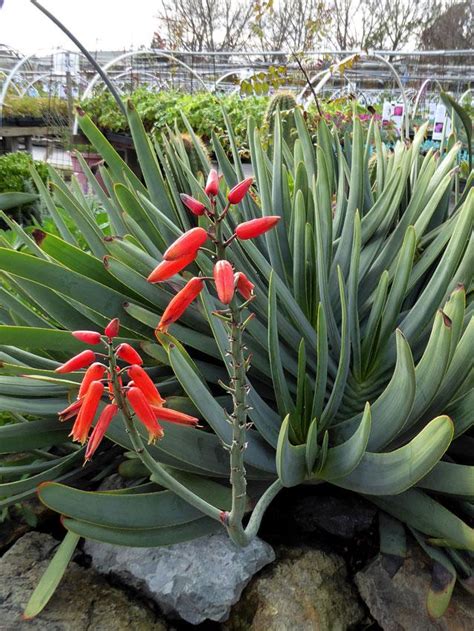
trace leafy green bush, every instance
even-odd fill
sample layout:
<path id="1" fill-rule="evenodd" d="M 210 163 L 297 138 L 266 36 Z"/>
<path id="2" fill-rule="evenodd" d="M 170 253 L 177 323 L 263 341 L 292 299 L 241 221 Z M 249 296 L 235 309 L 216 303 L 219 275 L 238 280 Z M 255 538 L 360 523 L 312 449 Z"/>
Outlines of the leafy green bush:
<path id="1" fill-rule="evenodd" d="M 8 95 L 3 106 L 3 118 L 15 118 L 19 119 L 26 118 L 32 118 L 39 119 L 46 124 L 52 124 L 62 122 L 67 122 L 68 114 L 67 100 L 51 96 L 46 97 L 42 96 L 26 96 Z"/>
<path id="2" fill-rule="evenodd" d="M 406 531 L 412 533 L 433 561 L 437 572 L 427 600 L 430 614 L 437 617 L 445 611 L 455 582 L 471 586 L 474 532 L 470 525 L 474 497 L 472 348 L 474 331 L 472 314 L 474 179 L 472 172 L 461 197 L 455 195 L 457 144 L 442 153 L 418 154 L 426 130 L 421 128 L 411 145 L 399 142 L 392 153 L 384 147 L 375 121 L 366 132 L 356 118 L 344 142 L 321 121 L 315 145 L 300 112 L 295 110 L 297 133 L 293 155 L 281 146 L 281 124 L 276 124 L 272 158 L 268 157 L 253 119 L 248 122 L 248 141 L 256 180 L 254 192 L 228 214 L 230 233 L 238 223 L 267 215 L 283 216 L 276 230 L 255 242 L 234 240 L 228 259 L 255 284 L 255 299 L 248 307 L 255 314 L 244 332 L 244 342 L 253 358 L 248 377 L 251 428 L 246 428 L 245 464 L 250 496 L 261 495 L 258 509 L 250 517 L 249 532 L 255 532 L 266 506 L 280 489 L 306 483 L 341 487 L 363 495 L 381 509 L 380 531 L 382 551 L 403 557 Z M 193 175 L 173 131 L 155 154 L 134 106 L 128 103 L 128 118 L 144 179 L 144 184 L 126 165 L 87 116 L 81 116 L 81 129 L 105 160 L 106 194 L 87 170 L 90 184 L 108 215 L 107 236 L 92 214 L 90 202 L 52 173 L 52 192 L 36 183 L 61 237 L 36 230 L 34 240 L 18 229 L 24 244 L 23 251 L 0 247 L 0 273 L 16 291 L 1 293 L 0 360 L 0 408 L 42 417 L 36 421 L 0 428 L 0 451 L 9 452 L 48 448 L 55 460 L 41 462 L 42 469 L 23 469 L 8 487 L 0 486 L 0 508 L 32 493 L 39 482 L 57 480 L 39 487 L 40 500 L 64 516 L 70 546 L 76 535 L 129 546 L 158 546 L 199 536 L 224 526 L 214 515 L 233 507 L 228 454 L 221 446 L 232 442 L 232 396 L 219 386 L 231 376 L 226 325 L 211 314 L 220 308 L 213 291 L 201 291 L 201 302 L 190 307 L 166 336 L 154 330 L 184 277 L 176 276 L 171 283 L 152 285 L 146 280 L 170 242 L 197 223 L 181 204 L 180 192 L 205 202 L 202 179 Z M 76 329 L 97 330 L 119 316 L 122 339 L 147 354 L 146 369 L 173 406 L 201 418 L 204 430 L 166 424 L 164 437 L 146 451 L 158 464 L 150 482 L 126 494 L 85 492 L 64 483 L 105 470 L 121 447 L 139 459 L 119 414 L 106 433 L 114 448 L 103 447 L 88 467 L 81 467 L 85 448 L 67 452 L 70 425 L 57 422 L 56 414 L 76 396 L 82 374 L 57 375 L 53 369 L 86 346 L 68 332 Z M 216 135 L 212 146 L 224 178 L 216 207 L 223 212 L 226 190 L 244 178 L 238 149 L 227 129 L 233 163 Z M 56 207 L 65 208 L 88 244 L 89 252 L 82 252 Z M 203 251 L 196 260 L 194 272 L 212 276 L 212 263 Z M 207 512 L 196 508 L 195 496 L 210 507 Z M 371 146 L 375 148 L 375 165 L 368 166 Z M 202 173 L 208 174 L 207 157 L 201 156 Z"/>
<path id="3" fill-rule="evenodd" d="M 179 131 L 186 132 L 186 127 L 183 121 L 182 114 L 186 116 L 195 133 L 203 139 L 206 144 L 210 144 L 214 132 L 226 150 L 231 151 L 222 108 L 225 107 L 232 123 L 236 140 L 242 154 L 248 155 L 248 147 L 246 141 L 246 128 L 248 116 L 253 116 L 259 125 L 263 118 L 267 99 L 255 97 L 242 98 L 238 95 L 215 97 L 208 93 L 186 94 L 174 91 L 151 92 L 145 88 L 139 88 L 130 97 L 138 112 L 147 131 L 151 131 L 160 137 L 167 127 L 174 128 L 176 124 Z M 128 131 L 128 124 L 110 93 L 103 92 L 80 104 L 102 130 L 119 133 Z"/>
<path id="4" fill-rule="evenodd" d="M 46 182 L 48 177 L 48 169 L 46 165 L 38 161 L 34 161 L 28 153 L 20 152 L 16 152 L 0 156 L 0 210 L 3 210 L 16 221 L 22 225 L 26 225 L 32 222 L 34 218 L 38 218 L 39 214 L 39 207 L 36 201 L 37 197 L 32 185 L 31 168 L 34 166 L 39 176 L 43 182 Z M 11 193 L 31 194 L 25 197 L 25 203 L 21 203 L 21 196 L 17 196 L 13 201 L 13 206 L 10 200 L 10 196 L 4 194 Z M 19 202 L 14 202 L 16 198 Z"/>

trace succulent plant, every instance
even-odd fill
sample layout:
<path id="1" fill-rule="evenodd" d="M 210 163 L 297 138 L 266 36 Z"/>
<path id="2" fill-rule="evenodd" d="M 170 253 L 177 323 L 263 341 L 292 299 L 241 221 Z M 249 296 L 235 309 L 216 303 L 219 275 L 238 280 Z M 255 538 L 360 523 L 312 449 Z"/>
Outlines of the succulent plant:
<path id="1" fill-rule="evenodd" d="M 208 169 L 211 165 L 208 150 L 201 138 L 197 137 L 193 140 L 189 134 L 181 133 L 177 138 L 178 145 L 179 149 L 183 149 L 189 163 L 189 167 L 194 176 L 197 177 L 202 173 L 203 168 L 201 160 L 203 156 L 207 156 Z M 199 153 L 196 147 L 196 142 L 199 146 Z M 178 143 L 180 139 L 182 143 Z"/>
<path id="2" fill-rule="evenodd" d="M 291 92 L 280 91 L 275 93 L 269 101 L 266 110 L 264 120 L 269 132 L 270 139 L 274 139 L 274 132 L 278 111 L 282 128 L 282 137 L 292 151 L 296 137 L 296 125 L 294 112 L 297 107 L 297 103 L 295 97 Z"/>
<path id="3" fill-rule="evenodd" d="M 474 332 L 472 310 L 474 180 L 472 172 L 462 195 L 452 195 L 458 146 L 439 154 L 418 155 L 426 127 L 421 128 L 409 146 L 399 142 L 392 153 L 383 148 L 376 123 L 365 134 L 357 118 L 344 146 L 322 121 L 315 147 L 299 111 L 294 111 L 297 136 L 292 154 L 282 144 L 282 123 L 276 114 L 272 160 L 265 154 L 255 123 L 250 119 L 248 133 L 256 190 L 229 214 L 229 237 L 239 223 L 277 214 L 283 217 L 274 230 L 253 241 L 237 240 L 228 260 L 255 285 L 255 298 L 248 308 L 255 315 L 246 328 L 244 342 L 253 358 L 247 381 L 250 421 L 244 454 L 249 498 L 259 494 L 264 483 L 269 502 L 279 489 L 305 483 L 335 485 L 361 494 L 383 510 L 380 526 L 382 552 L 402 556 L 404 523 L 443 572 L 443 585 L 434 583 L 427 600 L 430 612 L 437 617 L 446 609 L 456 578 L 472 591 L 474 465 L 472 457 L 473 391 L 472 350 Z M 129 104 L 127 113 L 145 183 L 136 177 L 86 116 L 81 116 L 81 129 L 105 160 L 102 174 L 109 193 L 104 193 L 85 166 L 92 188 L 108 213 L 111 226 L 97 225 L 86 199 L 71 190 L 52 171 L 53 193 L 34 178 L 61 236 L 36 232 L 36 240 L 16 226 L 24 250 L 0 249 L 0 274 L 12 291 L 1 291 L 0 361 L 0 408 L 37 416 L 37 420 L 0 428 L 1 452 L 35 450 L 56 444 L 49 457 L 19 469 L 14 481 L 0 487 L 1 505 L 32 493 L 38 482 L 56 480 L 40 487 L 40 500 L 63 515 L 70 543 L 82 536 L 124 545 L 153 546 L 195 537 L 223 526 L 183 499 L 188 490 L 221 511 L 230 510 L 229 458 L 221 443 L 228 443 L 231 433 L 226 414 L 231 398 L 219 386 L 230 370 L 226 324 L 211 315 L 219 303 L 208 288 L 169 329 L 169 338 L 154 332 L 173 294 L 187 282 L 178 274 L 166 285 L 151 285 L 146 280 L 173 240 L 202 221 L 181 202 L 181 193 L 204 204 L 205 192 L 173 142 L 153 148 L 133 107 Z M 183 489 L 183 496 L 148 483 L 125 493 L 92 493 L 61 484 L 81 475 L 81 450 L 67 453 L 66 430 L 55 417 L 79 388 L 79 375 L 52 372 L 71 353 L 86 349 L 69 331 L 102 327 L 114 316 L 122 321 L 120 342 L 142 350 L 149 358 L 144 367 L 165 393 L 205 425 L 205 430 L 164 424 L 164 437 L 147 451 Z M 243 170 L 229 125 L 233 164 L 215 137 L 212 145 L 224 178 L 215 200 L 220 213 L 225 206 L 224 189 L 243 181 Z M 118 413 L 107 430 L 108 439 L 133 453 L 133 447 Z M 88 252 L 80 250 L 56 207 L 66 209 L 88 243 Z M 193 265 L 206 276 L 212 274 L 208 257 L 200 252 Z M 376 165 L 373 186 L 368 173 L 369 146 L 375 144 Z M 102 449 L 92 461 L 99 468 L 110 450 Z M 200 155 L 204 175 L 208 175 L 204 156 Z"/>

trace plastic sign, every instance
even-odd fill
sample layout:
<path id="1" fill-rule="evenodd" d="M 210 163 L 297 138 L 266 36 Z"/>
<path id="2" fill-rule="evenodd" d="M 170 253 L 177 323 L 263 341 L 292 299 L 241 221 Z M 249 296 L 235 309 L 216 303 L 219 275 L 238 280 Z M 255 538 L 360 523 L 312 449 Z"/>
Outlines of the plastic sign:
<path id="1" fill-rule="evenodd" d="M 432 137 L 433 140 L 441 140 L 449 135 L 451 130 L 451 121 L 448 115 L 447 110 L 444 104 L 439 103 L 436 108 L 434 119 Z"/>

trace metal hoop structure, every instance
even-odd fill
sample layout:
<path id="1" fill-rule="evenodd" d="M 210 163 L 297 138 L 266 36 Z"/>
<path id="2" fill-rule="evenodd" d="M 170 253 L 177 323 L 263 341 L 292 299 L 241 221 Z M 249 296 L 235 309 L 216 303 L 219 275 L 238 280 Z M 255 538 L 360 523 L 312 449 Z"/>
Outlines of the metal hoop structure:
<path id="1" fill-rule="evenodd" d="M 211 92 L 199 74 L 194 71 L 189 65 L 172 55 L 158 49 L 145 49 L 137 51 L 131 51 L 122 54 L 116 57 L 107 63 L 101 68 L 105 73 L 112 67 L 121 61 L 135 56 L 148 55 L 152 54 L 158 57 L 163 57 L 168 60 L 180 65 L 188 71 L 203 87 L 207 92 Z M 100 75 L 96 73 L 89 83 L 81 98 L 85 99 L 89 97 L 94 87 L 100 79 Z"/>
<path id="2" fill-rule="evenodd" d="M 319 72 L 310 79 L 310 85 L 313 85 L 317 79 L 321 78 L 314 88 L 316 95 L 332 77 L 340 66 L 351 61 L 355 55 L 360 58 L 374 58 L 386 65 L 391 71 L 400 90 L 404 106 L 403 124 L 400 133 L 402 140 L 409 137 L 409 125 L 408 102 L 405 91 L 400 76 L 390 62 L 381 55 L 372 51 L 360 51 L 343 59 L 329 68 Z M 306 93 L 310 88 L 310 86 L 305 86 L 298 96 L 298 101 L 303 101 Z M 403 134 L 403 125 L 406 131 Z"/>
<path id="3" fill-rule="evenodd" d="M 2 119 L 4 102 L 10 86 L 13 83 L 13 79 L 21 68 L 32 59 L 38 56 L 38 51 L 21 58 L 10 71 L 2 87 L 0 94 L 0 122 Z M 52 49 L 43 54 L 47 56 L 59 53 L 66 53 L 74 55 L 80 55 L 80 52 L 73 52 L 62 49 Z"/>
<path id="4" fill-rule="evenodd" d="M 443 89 L 439 81 L 435 79 L 427 78 L 422 84 L 416 96 L 413 108 L 412 115 L 411 113 L 412 118 L 415 118 L 418 109 L 419 103 L 427 86 L 431 83 L 435 83 L 440 91 Z"/>

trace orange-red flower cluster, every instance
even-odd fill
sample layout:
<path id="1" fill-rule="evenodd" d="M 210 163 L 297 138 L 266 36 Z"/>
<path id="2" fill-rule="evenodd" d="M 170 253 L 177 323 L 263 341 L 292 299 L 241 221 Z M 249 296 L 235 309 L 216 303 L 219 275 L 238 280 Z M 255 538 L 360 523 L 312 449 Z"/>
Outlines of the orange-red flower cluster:
<path id="1" fill-rule="evenodd" d="M 142 367 L 143 360 L 137 351 L 127 343 L 120 343 L 114 351 L 115 358 L 125 361 L 130 366 L 120 369 L 116 367 L 116 378 L 112 379 L 112 367 L 96 360 L 96 354 L 90 350 L 83 351 L 56 369 L 57 373 L 65 373 L 87 368 L 80 386 L 77 400 L 59 413 L 60 421 L 75 419 L 70 435 L 74 440 L 84 444 L 88 441 L 85 460 L 90 460 L 97 449 L 109 426 L 121 406 L 128 404 L 131 410 L 147 429 L 150 443 L 162 438 L 164 433 L 159 421 L 163 420 L 186 425 L 196 426 L 198 419 L 184 413 L 164 407 L 166 402 L 147 373 Z M 112 344 L 119 331 L 119 320 L 114 318 L 106 327 L 104 333 L 105 341 L 101 334 L 91 331 L 72 331 L 73 336 L 87 343 L 96 344 L 98 335 L 105 345 Z M 100 413 L 94 428 L 91 427 L 105 396 L 109 400 Z M 122 382 L 122 374 L 126 370 L 130 382 L 124 386 Z"/>
<path id="2" fill-rule="evenodd" d="M 215 242 L 215 231 L 207 232 L 203 227 L 195 227 L 180 236 L 164 253 L 163 260 L 148 276 L 148 281 L 153 283 L 167 280 L 184 269 L 196 259 L 199 250 L 210 236 Z M 241 203 L 254 181 L 253 177 L 246 178 L 231 189 L 227 196 L 228 203 L 220 217 L 215 214 L 216 203 L 215 198 L 219 192 L 219 177 L 215 169 L 211 169 L 204 191 L 210 200 L 210 208 L 187 194 L 181 194 L 182 203 L 195 215 L 207 215 L 211 224 L 217 225 L 225 216 L 230 206 Z M 229 261 L 221 259 L 216 262 L 213 272 L 213 277 L 219 299 L 225 305 L 231 304 L 236 291 L 246 300 L 252 299 L 254 284 L 241 272 L 235 273 Z M 199 277 L 194 277 L 175 295 L 165 310 L 156 329 L 165 332 L 170 325 L 178 320 L 204 287 L 204 280 Z M 241 223 L 236 227 L 233 236 L 224 244 L 224 248 L 235 238 L 242 240 L 258 237 L 273 228 L 280 221 L 280 216 L 267 216 Z"/>

